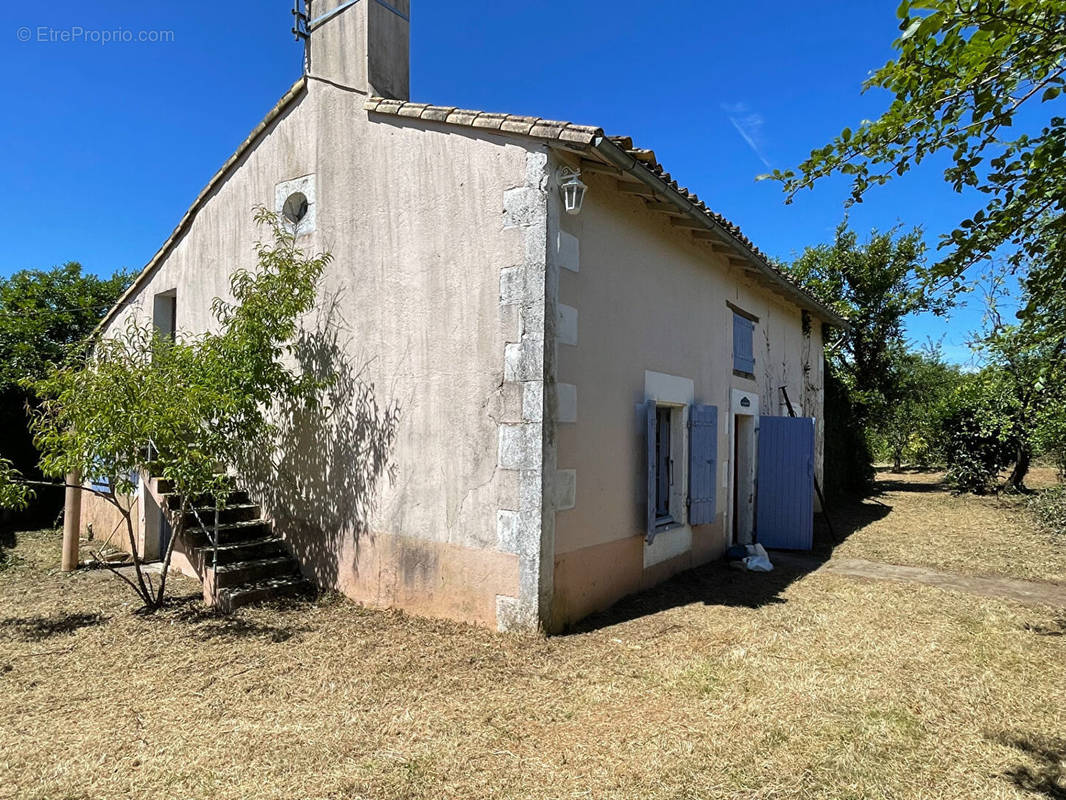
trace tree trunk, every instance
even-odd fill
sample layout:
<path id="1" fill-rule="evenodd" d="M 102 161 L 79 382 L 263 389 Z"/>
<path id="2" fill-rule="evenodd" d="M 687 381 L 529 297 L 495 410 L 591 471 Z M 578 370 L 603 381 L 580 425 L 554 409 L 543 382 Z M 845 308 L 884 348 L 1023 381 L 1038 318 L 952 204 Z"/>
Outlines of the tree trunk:
<path id="1" fill-rule="evenodd" d="M 1022 492 L 1027 492 L 1024 482 L 1030 468 L 1032 455 L 1030 446 L 1024 442 L 1019 442 L 1016 448 L 1016 460 L 1011 474 L 1006 484 L 1007 491 Z"/>
<path id="2" fill-rule="evenodd" d="M 66 476 L 65 502 L 64 509 L 64 529 L 61 562 L 61 570 L 66 573 L 77 569 L 79 564 L 79 542 L 81 530 L 81 506 L 82 494 L 80 470 L 74 470 Z"/>
<path id="3" fill-rule="evenodd" d="M 113 502 L 123 516 L 127 531 L 128 539 L 130 546 L 131 556 L 137 583 L 134 587 L 144 602 L 146 609 L 152 610 L 153 594 L 146 583 L 136 539 L 131 510 L 123 508 L 116 497 Z"/>
<path id="4" fill-rule="evenodd" d="M 893 453 L 893 473 L 900 473 L 902 468 L 902 463 L 901 465 L 902 458 L 901 454 L 898 450 Z"/>
<path id="5" fill-rule="evenodd" d="M 166 551 L 163 556 L 159 587 L 156 597 L 156 608 L 162 607 L 165 601 L 165 591 L 166 583 L 175 543 L 184 534 L 184 520 L 189 507 L 188 494 L 183 494 L 180 509 L 177 515 L 176 522 L 172 523 L 171 536 Z"/>

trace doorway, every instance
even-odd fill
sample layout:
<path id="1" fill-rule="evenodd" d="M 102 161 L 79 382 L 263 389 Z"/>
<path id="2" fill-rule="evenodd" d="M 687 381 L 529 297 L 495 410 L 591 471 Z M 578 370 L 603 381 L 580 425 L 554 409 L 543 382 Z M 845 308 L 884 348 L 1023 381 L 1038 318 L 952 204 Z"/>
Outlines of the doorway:
<path id="1" fill-rule="evenodd" d="M 734 389 L 732 396 L 731 462 L 730 479 L 731 532 L 733 544 L 752 544 L 755 537 L 755 516 L 757 485 L 756 476 L 758 422 L 759 418 L 758 395 Z"/>

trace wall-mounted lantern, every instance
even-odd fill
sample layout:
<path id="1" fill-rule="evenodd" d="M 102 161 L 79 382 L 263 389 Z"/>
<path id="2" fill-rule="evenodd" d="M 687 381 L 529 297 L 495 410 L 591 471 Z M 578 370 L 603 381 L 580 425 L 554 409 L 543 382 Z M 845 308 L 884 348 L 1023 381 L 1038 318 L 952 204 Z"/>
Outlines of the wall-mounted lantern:
<path id="1" fill-rule="evenodd" d="M 580 179 L 580 172 L 565 166 L 559 169 L 558 174 L 559 185 L 567 215 L 576 215 L 580 213 L 586 193 L 587 187 Z"/>

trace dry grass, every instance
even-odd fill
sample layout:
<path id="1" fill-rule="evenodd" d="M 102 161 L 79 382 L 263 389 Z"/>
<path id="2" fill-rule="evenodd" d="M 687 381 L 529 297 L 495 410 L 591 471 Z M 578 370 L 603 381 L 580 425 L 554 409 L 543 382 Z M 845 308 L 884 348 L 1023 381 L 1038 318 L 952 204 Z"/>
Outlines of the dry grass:
<path id="1" fill-rule="evenodd" d="M 922 566 L 969 575 L 1002 576 L 1066 584 L 1066 542 L 1041 527 L 1025 509 L 1026 498 L 1018 496 L 991 496 L 953 495 L 942 484 L 943 473 L 894 473 L 885 471 L 878 473 L 880 495 L 858 506 L 832 512 L 837 527 L 854 530 L 834 552 L 835 557 L 858 558 L 911 566 Z M 1028 483 L 1035 488 L 1055 485 L 1055 472 L 1051 468 L 1035 468 Z"/>
<path id="2" fill-rule="evenodd" d="M 192 600 L 149 619 L 131 615 L 122 586 L 102 573 L 57 574 L 58 542 L 55 534 L 23 534 L 0 579 L 0 798 L 440 798 L 1060 798 L 1066 790 L 1066 620 L 1061 613 L 915 586 L 859 581 L 826 573 L 746 575 L 711 566 L 625 605 L 588 632 L 550 639 L 503 636 L 461 625 L 368 611 L 342 600 L 241 612 L 227 620 L 204 614 Z M 893 513 L 924 520 L 907 503 L 956 502 L 943 494 L 901 495 Z M 980 502 L 974 514 L 999 525 L 1000 509 Z M 910 535 L 919 540 L 931 534 L 925 522 Z M 176 592 L 198 589 L 180 581 Z"/>

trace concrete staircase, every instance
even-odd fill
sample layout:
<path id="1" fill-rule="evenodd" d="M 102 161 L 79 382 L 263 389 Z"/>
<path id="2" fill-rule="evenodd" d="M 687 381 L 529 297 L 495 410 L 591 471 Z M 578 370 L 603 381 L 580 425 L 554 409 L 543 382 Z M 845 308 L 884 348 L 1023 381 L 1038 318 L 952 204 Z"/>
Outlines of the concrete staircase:
<path id="1" fill-rule="evenodd" d="M 302 577 L 298 563 L 283 540 L 274 533 L 272 522 L 264 518 L 259 507 L 242 491 L 232 491 L 221 505 L 212 497 L 193 498 L 184 520 L 183 547 L 202 581 L 205 603 L 227 613 L 238 607 L 282 597 L 313 595 L 314 586 Z M 159 487 L 167 506 L 173 527 L 182 505 L 182 497 L 169 491 L 165 481 L 159 481 Z"/>

